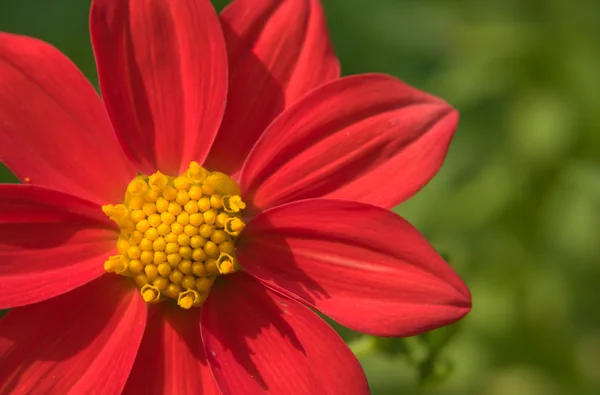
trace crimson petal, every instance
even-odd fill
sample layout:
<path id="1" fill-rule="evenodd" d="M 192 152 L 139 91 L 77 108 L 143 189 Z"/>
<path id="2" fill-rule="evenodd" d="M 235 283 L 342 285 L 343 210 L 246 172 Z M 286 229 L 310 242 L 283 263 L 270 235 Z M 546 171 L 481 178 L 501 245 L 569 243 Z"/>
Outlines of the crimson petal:
<path id="1" fill-rule="evenodd" d="M 414 194 L 434 176 L 442 164 L 458 119 L 456 111 L 443 101 L 409 86 L 390 76 L 372 74 L 344 78 L 317 89 L 277 118 L 260 139 L 245 162 L 241 177 L 241 185 L 245 198 L 251 200 L 255 209 L 264 209 L 296 200 L 320 197 L 339 198 L 364 202 L 388 208 L 395 206 Z"/>
<path id="2" fill-rule="evenodd" d="M 209 365 L 223 394 L 263 394 L 267 392 L 275 394 L 349 394 L 368 394 L 368 386 L 360 365 L 355 357 L 335 331 L 314 313 L 300 304 L 268 289 L 244 273 L 239 273 L 217 280 L 209 298 L 202 309 L 201 330 Z"/>
<path id="3" fill-rule="evenodd" d="M 61 192 L 31 185 L 6 185 L 0 185 L 0 270 L 2 277 L 0 284 L 0 309 L 13 307 L 38 302 L 67 292 L 104 274 L 103 263 L 109 253 L 115 249 L 117 234 L 112 225 L 97 205 Z"/>
<path id="4" fill-rule="evenodd" d="M 319 0 L 235 0 L 222 12 L 221 19 L 228 52 L 230 73 L 228 102 L 222 125 L 206 165 L 235 176 L 239 171 L 247 154 L 272 120 L 283 110 L 315 88 L 331 80 L 339 78 L 339 63 L 333 51 L 328 35 L 324 13 Z"/>
<path id="5" fill-rule="evenodd" d="M 160 303 L 149 308 L 148 324 L 133 368 L 123 394 L 145 394 L 149 395 L 180 394 L 215 394 L 219 393 L 207 363 L 202 344 L 199 324 L 200 320 L 200 309 L 193 309 L 189 311 L 176 307 L 169 303 Z"/>
<path id="6" fill-rule="evenodd" d="M 227 87 L 227 57 L 221 29 L 217 15 L 208 0 L 94 0 L 91 13 L 91 34 L 98 67 L 100 85 L 107 108 L 121 142 L 129 156 L 135 160 L 144 172 L 152 172 L 157 168 L 168 174 L 177 174 L 193 160 L 202 162 L 207 155 L 218 129 L 224 111 Z"/>
<path id="7" fill-rule="evenodd" d="M 53 188 L 103 204 L 122 199 L 123 192 L 135 172 L 118 143 L 102 102 L 92 86 L 72 62 L 52 46 L 36 39 L 4 33 L 0 33 L 0 159 L 22 181 Z"/>
<path id="8" fill-rule="evenodd" d="M 108 275 L 69 293 L 44 302 L 11 310 L 0 322 L 0 393 L 39 394 L 118 394 L 123 389 L 141 340 L 146 320 L 146 306 L 130 280 L 113 275 Z"/>
<path id="9" fill-rule="evenodd" d="M 410 336 L 454 322 L 470 311 L 470 295 L 468 289 L 447 263 L 439 256 L 422 235 L 406 221 L 389 211 L 362 203 L 339 200 L 313 199 L 288 204 L 265 211 L 250 221 L 241 236 L 237 249 L 240 262 L 247 272 L 269 286 L 282 291 L 355 330 L 381 336 Z"/>

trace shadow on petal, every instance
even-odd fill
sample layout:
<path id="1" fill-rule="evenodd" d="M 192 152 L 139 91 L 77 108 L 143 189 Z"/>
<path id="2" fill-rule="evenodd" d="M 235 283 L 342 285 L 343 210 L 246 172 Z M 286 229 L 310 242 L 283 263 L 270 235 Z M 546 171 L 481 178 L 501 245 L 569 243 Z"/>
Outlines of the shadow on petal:
<path id="1" fill-rule="evenodd" d="M 248 281 L 255 281 L 244 273 L 237 273 L 221 281 L 216 282 L 211 293 L 210 300 L 211 307 L 204 309 L 204 315 L 212 315 L 211 321 L 214 325 L 205 324 L 208 317 L 203 317 L 203 329 L 211 333 L 214 339 L 218 339 L 223 351 L 229 351 L 238 364 L 244 368 L 247 374 L 255 380 L 263 390 L 269 390 L 266 383 L 253 359 L 258 353 L 251 344 L 255 341 L 266 331 L 274 330 L 281 338 L 286 340 L 295 349 L 304 354 L 305 350 L 295 333 L 293 328 L 283 317 L 287 312 L 288 303 L 295 303 L 283 296 L 275 302 L 271 298 L 264 287 L 259 285 L 252 287 L 248 285 Z M 242 315 L 248 318 L 244 323 L 243 337 L 231 336 L 231 328 L 241 329 L 232 325 L 236 319 L 229 315 L 233 310 L 236 315 Z M 206 349 L 207 356 L 211 365 L 218 369 L 227 369 L 220 362 L 219 353 L 213 349 Z M 236 304 L 232 306 L 226 294 L 235 292 L 248 295 L 248 298 L 235 298 Z M 215 319 L 218 313 L 219 318 Z"/>
<path id="2" fill-rule="evenodd" d="M 467 286 L 419 232 L 409 223 L 388 210 L 362 203 L 332 199 L 308 199 L 269 209 L 249 221 L 238 243 L 238 258 L 246 271 L 265 285 L 320 311 L 343 325 L 360 332 L 383 336 L 409 336 L 452 323 L 467 314 L 471 306 L 471 297 Z"/>
<path id="3" fill-rule="evenodd" d="M 34 186 L 18 185 L 3 187 L 0 202 L 0 270 L 3 274 L 0 297 L 0 307 L 14 307 L 42 301 L 69 291 L 104 274 L 102 263 L 115 248 L 117 233 L 97 205 L 56 191 Z"/>
<path id="4" fill-rule="evenodd" d="M 360 365 L 350 350 L 336 332 L 311 310 L 297 302 L 267 288 L 247 274 L 242 272 L 224 278 L 216 283 L 210 297 L 202 311 L 201 328 L 207 359 L 222 394 L 261 394 L 266 392 L 303 394 L 329 393 L 368 394 L 368 387 Z"/>
<path id="5" fill-rule="evenodd" d="M 217 170 L 228 174 L 233 178 L 239 181 L 239 172 L 248 154 L 270 123 L 285 108 L 285 99 L 283 83 L 275 79 L 267 67 L 253 52 L 253 40 L 257 41 L 260 30 L 246 38 L 241 37 L 226 23 L 222 23 L 223 33 L 226 39 L 229 55 L 234 50 L 235 56 L 229 61 L 243 61 L 244 67 L 233 67 L 230 63 L 229 88 L 227 104 L 220 129 L 212 146 L 205 165 L 208 169 Z M 242 94 L 252 92 L 253 96 Z M 259 23 L 256 29 L 261 29 Z M 265 105 L 265 100 L 269 102 Z"/>
<path id="6" fill-rule="evenodd" d="M 242 233 L 237 245 L 238 257 L 242 266 L 247 262 L 252 265 L 251 275 L 259 273 L 259 277 L 264 285 L 290 298 L 295 299 L 303 303 L 315 304 L 317 299 L 328 299 L 332 296 L 320 285 L 319 280 L 306 273 L 299 265 L 288 242 L 289 234 L 274 233 L 258 233 L 250 235 Z M 293 278 L 297 285 L 292 295 L 286 289 L 287 283 L 285 279 Z M 261 227 L 268 229 L 278 229 L 271 223 L 268 218 L 263 216 L 261 220 Z M 301 235 L 295 235 L 308 239 L 316 237 L 310 230 Z M 278 267 L 277 274 L 270 270 L 274 265 Z M 269 260 L 269 265 L 263 265 L 262 262 Z M 278 262 L 273 262 L 274 257 Z"/>
<path id="7" fill-rule="evenodd" d="M 200 318 L 200 309 L 183 310 L 170 301 L 148 306 L 149 313 L 148 324 L 133 368 L 123 394 L 173 394 L 204 393 L 211 394 L 216 393 L 216 386 L 208 365 L 203 349 L 199 324 Z"/>
<path id="8" fill-rule="evenodd" d="M 120 392 L 128 375 L 140 342 L 146 319 L 146 307 L 132 288 L 129 280 L 113 275 L 105 275 L 90 284 L 47 301 L 11 310 L 0 322 L 0 393 L 13 393 L 17 388 L 24 393 L 66 393 L 70 391 L 77 393 L 92 393 L 102 388 L 107 391 Z"/>

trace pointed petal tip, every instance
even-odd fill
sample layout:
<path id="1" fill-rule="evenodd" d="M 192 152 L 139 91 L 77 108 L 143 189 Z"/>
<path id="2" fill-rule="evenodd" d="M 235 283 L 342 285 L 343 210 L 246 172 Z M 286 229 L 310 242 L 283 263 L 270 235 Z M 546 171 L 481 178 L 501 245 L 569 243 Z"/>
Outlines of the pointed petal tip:
<path id="1" fill-rule="evenodd" d="M 408 336 L 446 325 L 459 319 L 470 311 L 471 298 L 468 288 L 456 273 L 437 253 L 420 233 L 406 221 L 388 210 L 358 202 L 327 199 L 308 199 L 270 209 L 258 215 L 249 222 L 239 242 L 238 257 L 246 272 L 272 288 L 280 290 L 329 316 L 343 325 L 364 333 L 385 336 Z"/>
<path id="2" fill-rule="evenodd" d="M 237 0 L 230 3 L 220 15 L 227 46 L 230 72 L 228 102 L 223 122 L 208 159 L 209 167 L 218 168 L 230 174 L 238 173 L 246 156 L 272 120 L 286 108 L 322 84 L 339 78 L 340 67 L 329 38 L 324 12 L 319 0 Z"/>
<path id="3" fill-rule="evenodd" d="M 386 208 L 391 208 L 412 196 L 431 180 L 443 164 L 458 121 L 458 112 L 441 99 L 419 90 L 391 76 L 383 74 L 364 74 L 342 78 L 321 86 L 282 113 L 268 128 L 247 157 L 240 176 L 241 187 L 254 210 L 258 211 L 297 200 L 325 197 L 360 201 Z M 396 186 L 382 191 L 382 185 Z"/>
<path id="4" fill-rule="evenodd" d="M 71 60 L 51 45 L 35 38 L 0 32 L 0 138 L 0 159 L 20 180 L 27 180 L 33 184 L 61 190 L 101 204 L 120 197 L 124 188 L 135 173 L 133 166 L 124 154 L 115 136 L 102 101 L 92 85 Z"/>

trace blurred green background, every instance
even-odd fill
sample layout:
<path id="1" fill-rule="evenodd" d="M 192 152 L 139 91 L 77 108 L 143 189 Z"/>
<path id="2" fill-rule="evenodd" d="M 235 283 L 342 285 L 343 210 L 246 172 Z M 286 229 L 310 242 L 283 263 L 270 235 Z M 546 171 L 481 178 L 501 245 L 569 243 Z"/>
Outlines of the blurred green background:
<path id="1" fill-rule="evenodd" d="M 523 395 L 600 394 L 600 285 L 600 45 L 600 3 L 593 0 L 453 0 L 324 0 L 331 36 L 345 74 L 383 71 L 444 98 L 461 111 L 461 124 L 442 172 L 419 195 L 397 209 L 421 230 L 461 274 L 473 291 L 474 311 L 459 325 L 407 340 L 385 340 L 362 337 L 339 329 L 363 362 L 374 394 Z M 94 83 L 96 76 L 87 30 L 89 0 L 1 0 L 0 5 L 0 30 L 36 36 L 52 43 L 72 58 Z M 227 1 L 214 1 L 219 10 Z"/>

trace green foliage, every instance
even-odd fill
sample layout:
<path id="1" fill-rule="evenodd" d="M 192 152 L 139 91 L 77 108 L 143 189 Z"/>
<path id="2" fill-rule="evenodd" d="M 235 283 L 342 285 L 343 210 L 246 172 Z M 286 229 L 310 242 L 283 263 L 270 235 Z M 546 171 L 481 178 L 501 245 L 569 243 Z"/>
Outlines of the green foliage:
<path id="1" fill-rule="evenodd" d="M 600 394 L 600 342 L 598 309 L 600 268 L 600 132 L 600 92 L 597 75 L 600 68 L 600 3 L 592 0 L 502 1 L 457 0 L 323 0 L 331 34 L 344 74 L 385 71 L 445 99 L 461 111 L 461 124 L 442 171 L 432 183 L 397 210 L 419 228 L 439 250 L 449 254 L 453 266 L 465 278 L 473 294 L 474 310 L 461 324 L 409 339 L 380 339 L 360 336 L 336 326 L 362 361 L 374 394 L 500 395 Z M 32 35 L 53 43 L 73 59 L 93 82 L 96 78 L 87 30 L 88 2 L 80 0 L 25 0 L 0 2 L 0 30 Z M 1 169 L 1 181 L 14 181 Z M 216 1 L 221 8 L 226 1 Z"/>
<path id="2" fill-rule="evenodd" d="M 17 177 L 13 175 L 10 171 L 5 165 L 0 162 L 0 182 L 3 183 L 19 183 L 19 181 Z"/>

